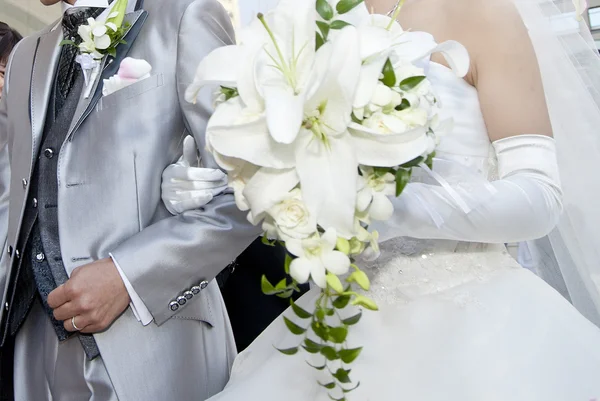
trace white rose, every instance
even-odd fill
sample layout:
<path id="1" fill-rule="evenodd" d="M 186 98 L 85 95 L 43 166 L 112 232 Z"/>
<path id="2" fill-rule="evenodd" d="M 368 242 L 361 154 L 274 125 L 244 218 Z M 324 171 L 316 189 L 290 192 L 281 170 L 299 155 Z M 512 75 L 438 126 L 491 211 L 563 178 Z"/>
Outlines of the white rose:
<path id="1" fill-rule="evenodd" d="M 401 133 L 406 131 L 409 128 L 407 123 L 402 120 L 404 119 L 398 118 L 395 114 L 387 114 L 382 112 L 378 112 L 373 114 L 364 120 L 363 119 L 362 125 L 383 134 Z"/>
<path id="2" fill-rule="evenodd" d="M 426 110 L 422 108 L 417 108 L 411 107 L 404 110 L 394 112 L 393 115 L 403 123 L 411 129 L 417 127 L 427 126 L 428 120 L 428 114 Z"/>
<path id="3" fill-rule="evenodd" d="M 273 218 L 274 224 L 278 231 L 279 237 L 284 240 L 291 238 L 298 239 L 304 239 L 315 233 L 317 230 L 316 218 L 312 216 L 303 201 L 300 189 L 295 189 L 290 192 L 288 196 L 269 210 L 268 214 Z"/>

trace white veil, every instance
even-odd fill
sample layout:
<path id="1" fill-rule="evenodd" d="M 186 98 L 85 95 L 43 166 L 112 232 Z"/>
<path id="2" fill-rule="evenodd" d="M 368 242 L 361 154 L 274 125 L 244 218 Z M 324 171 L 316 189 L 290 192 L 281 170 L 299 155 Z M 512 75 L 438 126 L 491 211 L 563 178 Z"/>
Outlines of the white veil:
<path id="1" fill-rule="evenodd" d="M 528 243 L 538 273 L 568 297 L 576 308 L 591 321 L 600 327 L 600 178 L 594 175 L 600 165 L 600 57 L 588 28 L 584 21 L 577 21 L 572 0 L 513 0 L 529 32 L 539 63 L 555 139 L 557 144 L 559 169 L 564 193 L 564 214 L 557 228 L 546 238 Z"/>

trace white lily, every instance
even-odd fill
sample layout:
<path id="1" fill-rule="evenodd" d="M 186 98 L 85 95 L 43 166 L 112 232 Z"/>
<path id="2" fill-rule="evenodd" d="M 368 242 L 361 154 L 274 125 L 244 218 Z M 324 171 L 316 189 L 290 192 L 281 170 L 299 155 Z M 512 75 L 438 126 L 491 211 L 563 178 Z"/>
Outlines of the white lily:
<path id="1" fill-rule="evenodd" d="M 290 266 L 290 275 L 299 283 L 306 283 L 311 276 L 316 285 L 322 288 L 326 288 L 326 270 L 336 275 L 341 275 L 348 272 L 350 265 L 350 260 L 347 255 L 335 249 L 337 238 L 335 229 L 329 229 L 323 235 L 316 234 L 312 237 L 303 240 L 293 239 L 288 240 L 286 244 L 287 249 L 296 257 L 292 262 Z"/>

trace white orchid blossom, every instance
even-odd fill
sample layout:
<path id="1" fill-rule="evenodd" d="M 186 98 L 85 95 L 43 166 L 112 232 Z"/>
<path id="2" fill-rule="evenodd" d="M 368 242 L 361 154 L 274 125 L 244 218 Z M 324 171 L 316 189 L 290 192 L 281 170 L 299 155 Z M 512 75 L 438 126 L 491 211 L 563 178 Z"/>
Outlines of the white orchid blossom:
<path id="1" fill-rule="evenodd" d="M 393 215 L 393 205 L 388 196 L 393 196 L 395 193 L 395 177 L 392 173 L 379 174 L 372 167 L 361 166 L 360 169 L 363 175 L 359 178 L 359 182 L 360 189 L 358 193 L 357 203 L 356 207 L 357 211 L 362 212 L 367 211 L 370 218 L 374 220 L 386 221 Z"/>
<path id="2" fill-rule="evenodd" d="M 105 50 L 111 46 L 111 39 L 108 33 L 108 29 L 112 29 L 112 27 L 108 28 L 104 21 L 97 20 L 93 18 L 87 18 L 88 25 L 81 25 L 78 29 L 78 33 L 82 40 L 82 42 L 79 46 L 81 52 L 91 54 L 96 59 L 100 59 L 104 56 L 97 50 Z M 116 26 L 112 24 L 114 27 L 116 32 Z"/>
<path id="3" fill-rule="evenodd" d="M 342 275 L 348 272 L 350 265 L 350 260 L 347 255 L 335 249 L 337 237 L 335 229 L 329 229 L 322 235 L 316 234 L 309 238 L 301 240 L 295 239 L 291 239 L 286 242 L 287 249 L 296 257 L 292 262 L 290 266 L 290 275 L 299 283 L 304 283 L 308 281 L 309 277 L 321 288 L 326 288 L 326 272 L 328 271 L 336 275 Z"/>

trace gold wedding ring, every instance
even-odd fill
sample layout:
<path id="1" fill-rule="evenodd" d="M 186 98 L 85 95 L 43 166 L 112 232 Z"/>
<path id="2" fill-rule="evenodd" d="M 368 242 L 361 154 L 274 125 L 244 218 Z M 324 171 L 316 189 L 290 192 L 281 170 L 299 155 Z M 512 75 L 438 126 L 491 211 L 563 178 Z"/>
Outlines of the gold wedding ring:
<path id="1" fill-rule="evenodd" d="M 76 326 L 75 321 L 75 316 L 71 318 L 71 322 L 73 327 L 76 331 L 81 331 L 81 329 Z"/>

